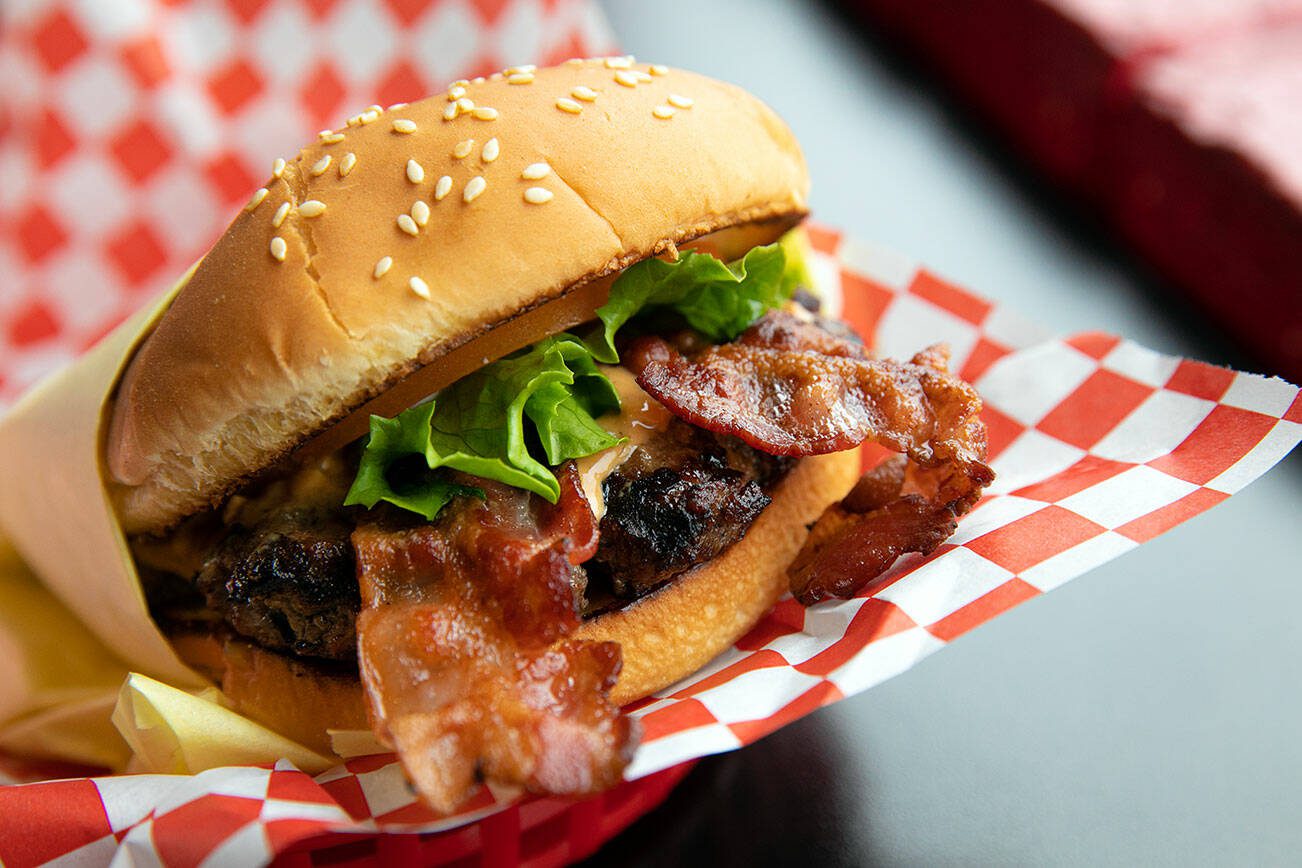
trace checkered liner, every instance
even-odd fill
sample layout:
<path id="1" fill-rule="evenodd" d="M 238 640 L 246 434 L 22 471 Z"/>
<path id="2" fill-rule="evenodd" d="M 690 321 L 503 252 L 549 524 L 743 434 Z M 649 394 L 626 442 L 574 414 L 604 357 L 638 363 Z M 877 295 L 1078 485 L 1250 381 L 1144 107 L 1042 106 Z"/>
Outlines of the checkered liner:
<path id="1" fill-rule="evenodd" d="M 280 157 L 289 157 L 320 128 L 341 126 L 344 118 L 375 102 L 386 105 L 429 95 L 459 77 L 486 75 L 513 63 L 550 63 L 607 52 L 615 45 L 594 0 L 3 0 L 0 4 L 0 406 L 11 401 L 52 368 L 71 359 L 167 286 L 209 247 Z"/>
<path id="2" fill-rule="evenodd" d="M 905 355 L 939 339 L 953 348 L 954 368 L 983 392 L 997 483 L 949 542 L 928 558 L 909 556 L 856 599 L 805 609 L 788 597 L 733 648 L 691 678 L 643 702 L 634 711 L 646 734 L 627 776 L 649 791 L 619 791 L 593 803 L 538 798 L 493 814 L 500 804 L 485 789 L 459 818 L 437 820 L 416 802 L 392 756 L 360 758 L 312 779 L 290 767 L 218 769 L 192 777 L 123 777 L 18 786 L 0 790 L 0 811 L 22 819 L 23 834 L 0 834 L 0 859 L 13 866 L 72 852 L 96 861 L 130 848 L 183 863 L 219 855 L 243 864 L 290 852 L 309 861 L 308 846 L 338 846 L 343 834 L 389 833 L 360 853 L 442 863 L 471 856 L 493 866 L 521 859 L 551 865 L 580 855 L 630 819 L 629 798 L 645 806 L 664 796 L 688 760 L 746 745 L 823 705 L 880 683 L 1016 604 L 1043 593 L 1220 502 L 1278 462 L 1302 437 L 1302 403 L 1296 386 L 1162 355 L 1110 335 L 1090 334 L 1056 340 L 1007 311 L 893 255 L 816 229 L 817 275 L 844 317 L 891 355 Z"/>

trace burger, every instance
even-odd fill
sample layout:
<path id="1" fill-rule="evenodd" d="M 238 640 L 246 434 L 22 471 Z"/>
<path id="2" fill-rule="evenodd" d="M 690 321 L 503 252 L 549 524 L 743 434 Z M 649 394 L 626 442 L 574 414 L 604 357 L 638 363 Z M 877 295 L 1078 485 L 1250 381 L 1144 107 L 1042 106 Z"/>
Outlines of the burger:
<path id="1" fill-rule="evenodd" d="M 129 542 L 153 617 L 183 659 L 211 678 L 238 712 L 322 752 L 340 732 L 366 731 L 398 754 L 421 797 L 436 810 L 454 810 L 481 780 L 556 795 L 594 792 L 617 783 L 637 742 L 637 727 L 620 708 L 688 676 L 744 635 L 788 589 L 805 603 L 854 594 L 905 552 L 935 549 L 991 480 L 977 394 L 947 372 L 944 349 L 929 348 L 905 363 L 875 358 L 861 337 L 825 313 L 810 283 L 799 225 L 806 215 L 807 168 L 792 134 L 770 109 L 736 87 L 678 70 L 612 57 L 506 70 L 417 103 L 367 108 L 274 170 L 195 270 L 127 364 L 110 400 L 104 464 L 112 504 Z M 868 440 L 899 454 L 860 476 L 860 444 Z"/>

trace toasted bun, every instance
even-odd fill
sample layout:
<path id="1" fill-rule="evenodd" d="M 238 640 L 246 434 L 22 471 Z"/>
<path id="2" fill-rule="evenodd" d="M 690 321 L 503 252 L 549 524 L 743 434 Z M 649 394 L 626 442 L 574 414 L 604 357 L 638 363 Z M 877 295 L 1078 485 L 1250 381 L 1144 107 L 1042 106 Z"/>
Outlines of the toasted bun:
<path id="1" fill-rule="evenodd" d="M 106 454 L 109 488 L 126 532 L 156 531 L 216 503 L 236 486 L 422 366 L 437 368 L 449 352 L 529 311 L 649 256 L 720 229 L 761 224 L 784 229 L 806 212 L 807 173 L 794 136 L 769 108 L 734 86 L 682 71 L 639 65 L 624 71 L 595 60 L 538 70 L 511 83 L 504 77 L 464 87 L 477 109 L 446 120 L 451 102 L 443 95 L 380 113 L 298 153 L 237 218 L 203 261 L 123 374 L 109 420 Z M 493 346 L 476 364 L 591 316 L 592 299 L 515 337 L 515 346 Z M 428 223 L 412 237 L 398 225 L 418 201 L 429 209 Z M 525 180 L 523 170 L 539 162 L 551 167 L 545 177 Z M 533 205 L 524 196 L 535 187 L 553 196 Z M 464 201 L 477 177 L 487 184 L 473 201 Z M 413 278 L 428 286 L 428 299 L 412 291 Z M 325 212 L 309 217 L 308 200 L 324 204 Z M 450 193 L 438 199 L 439 180 L 451 178 Z M 392 258 L 389 270 L 377 278 L 377 261 Z M 284 202 L 291 206 L 278 228 L 274 220 Z M 681 106 L 665 119 L 670 98 Z"/>
<path id="2" fill-rule="evenodd" d="M 773 493 L 773 498 L 742 539 L 718 557 L 681 576 L 653 594 L 621 610 L 586 621 L 573 637 L 621 644 L 624 666 L 610 697 L 618 706 L 633 702 L 692 674 L 743 636 L 770 609 L 787 588 L 786 570 L 807 536 L 807 527 L 833 502 L 844 496 L 859 475 L 859 453 L 855 450 L 801 459 Z M 186 637 L 174 641 L 182 658 L 221 681 L 223 692 L 238 711 L 274 730 L 322 752 L 331 750 L 327 729 L 367 729 L 365 702 L 358 682 L 240 642 L 227 642 L 223 650 L 210 639 Z"/>

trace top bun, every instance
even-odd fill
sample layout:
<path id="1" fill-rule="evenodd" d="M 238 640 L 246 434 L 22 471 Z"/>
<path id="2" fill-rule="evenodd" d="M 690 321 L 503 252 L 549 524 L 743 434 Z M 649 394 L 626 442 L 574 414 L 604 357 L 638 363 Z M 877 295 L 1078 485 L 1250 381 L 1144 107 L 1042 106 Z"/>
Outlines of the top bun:
<path id="1" fill-rule="evenodd" d="M 123 376 L 112 408 L 106 449 L 108 484 L 126 532 L 160 531 L 216 503 L 238 485 L 416 370 L 522 314 L 648 257 L 718 230 L 762 224 L 789 225 L 806 213 L 807 172 L 793 134 L 769 108 L 734 86 L 690 73 L 606 57 L 535 70 L 527 67 L 450 88 L 446 95 L 383 110 L 374 107 L 287 161 L 231 224 L 138 350 Z M 588 301 L 558 329 L 590 317 L 599 297 Z M 522 334 L 490 355 L 501 355 L 542 335 Z"/>

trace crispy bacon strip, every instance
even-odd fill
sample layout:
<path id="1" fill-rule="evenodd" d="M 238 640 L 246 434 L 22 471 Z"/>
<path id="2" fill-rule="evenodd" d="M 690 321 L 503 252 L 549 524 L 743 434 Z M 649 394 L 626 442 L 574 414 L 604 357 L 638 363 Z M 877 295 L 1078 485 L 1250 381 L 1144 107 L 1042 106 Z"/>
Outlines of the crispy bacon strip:
<path id="1" fill-rule="evenodd" d="M 357 623 L 360 670 L 378 736 L 395 748 L 423 799 L 437 811 L 453 811 L 482 779 L 552 794 L 584 794 L 610 787 L 619 781 L 637 740 L 634 726 L 606 699 L 622 665 L 618 644 L 565 640 L 579 622 L 571 576 L 574 567 L 596 553 L 597 524 L 571 463 L 563 470 L 561 500 L 553 507 L 516 489 L 477 480 L 488 496 L 433 524 L 401 529 L 363 526 L 353 536 L 364 608 Z"/>
<path id="2" fill-rule="evenodd" d="M 793 594 L 807 604 L 832 596 L 849 597 L 907 551 L 930 552 L 954 531 L 955 519 L 971 508 L 994 477 L 986 458 L 985 428 L 979 417 L 983 404 L 973 388 L 949 374 L 947 349 L 930 347 L 905 363 L 867 358 L 861 346 L 829 334 L 787 313 L 771 312 L 732 343 L 710 348 L 689 358 L 658 337 L 639 338 L 624 355 L 640 386 L 682 419 L 714 432 L 736 436 L 755 448 L 772 454 L 802 456 L 847 450 L 869 439 L 908 457 L 907 474 L 897 462 L 862 484 L 846 502 L 833 506 L 815 528 L 791 573 Z"/>
<path id="3" fill-rule="evenodd" d="M 909 552 L 929 554 L 954 533 L 957 515 L 954 506 L 936 502 L 917 491 L 927 480 L 917 478 L 916 468 L 902 455 L 886 460 L 865 474 L 843 501 L 829 506 L 811 529 L 809 537 L 788 570 L 792 594 L 806 606 L 831 597 L 848 598 L 885 571 L 902 555 Z"/>

